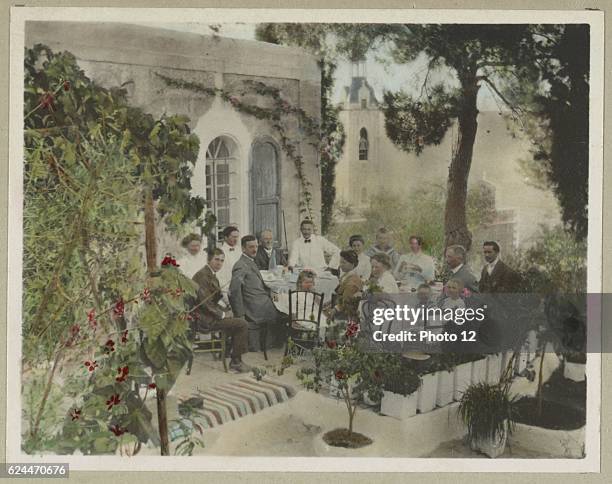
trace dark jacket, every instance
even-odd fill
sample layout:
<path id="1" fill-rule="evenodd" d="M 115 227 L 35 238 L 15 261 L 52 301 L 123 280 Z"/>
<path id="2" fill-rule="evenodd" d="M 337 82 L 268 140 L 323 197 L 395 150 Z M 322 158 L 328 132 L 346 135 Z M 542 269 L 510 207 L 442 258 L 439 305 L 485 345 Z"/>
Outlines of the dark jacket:
<path id="1" fill-rule="evenodd" d="M 256 323 L 274 322 L 280 319 L 283 315 L 277 309 L 271 297 L 271 291 L 265 283 L 255 262 L 247 256 L 243 254 L 237 262 L 233 265 L 232 277 L 228 293 L 230 303 L 235 317 L 240 317 Z"/>
<path id="2" fill-rule="evenodd" d="M 193 276 L 193 281 L 197 283 L 199 287 L 197 303 L 202 305 L 199 308 L 199 321 L 205 326 L 211 327 L 216 322 L 222 319 L 224 312 L 228 311 L 218 304 L 222 296 L 219 282 L 217 277 L 210 267 L 206 265 Z"/>
<path id="3" fill-rule="evenodd" d="M 448 279 L 458 279 L 462 281 L 465 288 L 474 293 L 477 293 L 479 290 L 478 282 L 476 278 L 469 267 L 465 264 L 454 274 L 450 271 Z"/>
<path id="4" fill-rule="evenodd" d="M 255 262 L 260 270 L 271 270 L 276 267 L 270 267 L 270 261 L 271 257 L 269 257 L 263 246 L 259 245 L 257 253 L 255 257 Z M 287 260 L 284 255 L 282 250 L 276 248 L 272 248 L 272 253 L 276 261 L 276 265 L 287 265 Z"/>
<path id="5" fill-rule="evenodd" d="M 479 284 L 480 293 L 511 293 L 520 291 L 521 281 L 519 274 L 499 259 L 490 276 L 487 270 L 487 264 L 483 267 Z"/>

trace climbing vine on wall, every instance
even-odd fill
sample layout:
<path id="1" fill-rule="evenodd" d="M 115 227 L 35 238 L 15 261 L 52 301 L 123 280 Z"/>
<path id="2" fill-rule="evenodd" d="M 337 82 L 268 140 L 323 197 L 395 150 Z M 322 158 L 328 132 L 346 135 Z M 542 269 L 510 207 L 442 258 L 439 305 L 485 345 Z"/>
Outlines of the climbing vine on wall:
<path id="1" fill-rule="evenodd" d="M 340 152 L 343 141 L 343 134 L 340 143 L 336 137 L 321 137 L 321 125 L 316 119 L 310 116 L 302 109 L 283 98 L 281 90 L 259 81 L 249 80 L 243 81 L 243 89 L 236 93 L 232 93 L 224 89 L 208 87 L 198 82 L 178 79 L 156 73 L 168 86 L 210 96 L 218 96 L 239 112 L 267 121 L 276 132 L 282 149 L 288 158 L 293 162 L 300 185 L 300 212 L 309 218 L 313 219 L 311 184 L 304 171 L 304 162 L 300 147 L 300 140 L 294 140 L 288 134 L 283 121 L 290 116 L 295 116 L 298 121 L 300 130 L 309 141 L 309 144 L 319 151 L 323 170 L 330 165 L 329 160 L 336 156 L 339 146 Z M 243 97 L 249 94 L 255 94 L 272 100 L 272 107 L 262 107 L 245 101 Z"/>
<path id="2" fill-rule="evenodd" d="M 322 115 L 321 124 L 321 140 L 320 147 L 321 171 L 321 196 L 322 200 L 321 217 L 321 230 L 325 235 L 332 224 L 333 208 L 336 194 L 335 181 L 335 167 L 342 154 L 345 141 L 345 132 L 339 117 L 340 108 L 332 104 L 331 97 L 333 93 L 334 79 L 334 73 L 336 69 L 336 64 L 322 58 L 319 62 L 321 73 L 321 111 Z"/>

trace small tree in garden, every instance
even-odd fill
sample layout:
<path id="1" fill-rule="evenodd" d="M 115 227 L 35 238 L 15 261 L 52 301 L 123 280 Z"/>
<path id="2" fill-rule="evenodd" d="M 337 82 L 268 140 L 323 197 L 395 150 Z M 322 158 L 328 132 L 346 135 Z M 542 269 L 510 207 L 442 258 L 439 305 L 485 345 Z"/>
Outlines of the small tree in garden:
<path id="1" fill-rule="evenodd" d="M 190 175 L 198 150 L 198 138 L 189 131 L 188 118 L 164 115 L 158 120 L 127 103 L 124 90 L 103 88 L 88 79 L 69 52 L 57 54 L 40 45 L 25 51 L 24 263 L 23 358 L 24 382 L 31 384 L 24 409 L 30 421 L 27 450 L 41 449 L 43 430 L 52 443 L 54 429 L 43 429 L 42 419 L 50 414 L 46 404 L 53 397 L 58 374 L 72 370 L 71 398 L 84 408 L 77 408 L 67 426 L 78 426 L 84 432 L 100 432 L 124 438 L 133 423 L 118 418 L 117 412 L 132 415 L 143 407 L 137 396 L 138 382 L 156 386 L 162 454 L 169 454 L 164 396 L 176 373 L 175 363 L 186 350 L 186 297 L 194 292 L 190 282 L 174 269 L 158 271 L 155 241 L 155 211 L 169 230 L 180 230 L 181 225 L 200 218 L 204 201 L 190 196 Z M 103 372 L 117 373 L 117 389 L 103 383 Z M 147 267 L 143 267 L 138 246 L 144 232 Z M 83 424 L 91 409 L 95 413 L 98 429 Z M 83 441 L 83 434 L 67 428 L 68 441 Z M 99 441 L 94 445 L 81 450 L 95 453 L 109 449 Z M 131 311 L 140 301 L 155 309 L 156 317 L 150 310 Z M 141 346 L 139 331 L 133 331 L 136 313 L 145 340 Z M 89 392 L 106 398 L 107 412 L 100 412 L 102 399 L 89 396 Z M 118 346 L 137 336 L 130 344 L 119 359 Z M 146 367 L 152 366 L 157 384 L 150 381 Z M 110 418 L 112 430 L 100 430 Z M 40 375 L 46 361 L 52 363 Z M 88 364 L 83 379 L 83 360 Z"/>
<path id="2" fill-rule="evenodd" d="M 360 329 L 357 320 L 352 320 L 347 323 L 343 335 L 337 340 L 327 340 L 324 347 L 313 349 L 315 366 L 298 371 L 298 376 L 307 389 L 316 391 L 320 390 L 323 383 L 327 383 L 336 388 L 337 394 L 346 406 L 348 417 L 348 429 L 336 429 L 327 433 L 323 438 L 331 445 L 350 447 L 360 447 L 371 443 L 371 439 L 353 431 L 355 414 L 357 410 L 357 403 L 364 394 L 369 394 L 373 399 L 382 396 L 382 386 L 386 365 L 386 355 L 367 353 L 360 349 L 360 345 L 357 337 Z"/>

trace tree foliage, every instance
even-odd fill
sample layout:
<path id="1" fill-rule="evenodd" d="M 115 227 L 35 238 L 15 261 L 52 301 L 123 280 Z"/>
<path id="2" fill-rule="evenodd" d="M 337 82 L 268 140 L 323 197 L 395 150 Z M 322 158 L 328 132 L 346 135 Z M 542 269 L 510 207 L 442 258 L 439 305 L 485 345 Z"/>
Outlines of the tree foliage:
<path id="1" fill-rule="evenodd" d="M 53 389 L 74 377 L 81 382 L 80 391 L 71 390 L 56 411 L 66 413 L 65 402 L 73 400 L 80 413 L 67 419 L 60 434 L 51 435 L 51 441 L 64 449 L 69 441 L 83 452 L 106 452 L 116 443 L 112 436 L 128 439 L 124 434 L 127 430 L 141 442 L 146 437 L 113 409 L 127 405 L 129 410 L 120 414 L 137 415 L 142 403 L 136 393 L 137 379 L 155 374 L 160 392 L 168 389 L 185 355 L 186 296 L 194 292 L 186 278 L 177 272 L 168 281 L 163 268 L 157 280 L 148 274 L 142 256 L 144 203 L 149 193 L 157 202 L 157 212 L 168 230 L 180 230 L 180 224 L 199 219 L 203 208 L 202 199 L 190 197 L 190 178 L 200 142 L 190 131 L 187 117 L 164 115 L 158 119 L 130 105 L 123 89 L 106 89 L 88 79 L 69 52 L 55 53 L 42 44 L 25 51 L 24 160 L 23 373 L 34 375 L 44 367 L 42 378 L 24 378 L 25 392 L 33 397 L 25 411 L 30 423 L 25 448 L 31 451 L 45 447 L 43 435 L 56 430 L 46 426 Z M 127 324 L 136 329 L 133 307 L 148 293 L 147 302 L 156 308 L 156 315 L 146 318 L 146 310 L 141 314 L 144 342 L 158 345 L 154 364 L 140 359 L 140 340 L 127 337 Z M 95 364 L 99 371 L 82 372 L 83 361 Z M 97 420 L 93 423 L 86 420 L 91 402 Z M 130 349 L 118 360 L 119 341 Z M 130 373 L 116 375 L 118 362 Z M 104 378 L 120 378 L 110 388 Z M 65 434 L 67 440 L 61 446 L 56 439 Z M 80 430 L 71 429 L 80 421 Z M 154 334 L 160 325 L 164 330 Z"/>
<path id="2" fill-rule="evenodd" d="M 336 69 L 336 54 L 334 49 L 330 44 L 329 38 L 333 30 L 329 24 L 259 24 L 256 29 L 256 38 L 261 41 L 279 44 L 292 45 L 301 47 L 318 57 L 321 74 L 321 123 L 320 130 L 321 140 L 319 144 L 320 148 L 321 180 L 321 232 L 326 234 L 331 226 L 336 193 L 335 182 L 335 167 L 342 154 L 345 141 L 344 129 L 339 118 L 339 108 L 332 103 L 332 99 L 334 84 L 334 73 Z"/>
<path id="3" fill-rule="evenodd" d="M 532 174 L 547 187 L 553 188 L 560 204 L 563 222 L 579 239 L 586 239 L 588 224 L 589 124 L 589 71 L 590 61 L 589 26 L 577 24 L 534 26 L 530 46 L 533 59 L 532 69 L 540 74 L 545 90 L 512 78 L 506 89 L 516 97 L 520 96 L 531 112 L 533 119 L 526 127 L 534 145 L 532 152 L 534 158 L 527 163 Z"/>
<path id="4" fill-rule="evenodd" d="M 412 234 L 423 237 L 425 251 L 432 255 L 440 264 L 443 260 L 444 242 L 444 227 L 443 222 L 446 193 L 445 187 L 440 184 L 425 184 L 406 196 L 400 196 L 387 193 L 378 193 L 372 198 L 369 208 L 362 213 L 363 220 L 349 223 L 336 223 L 331 238 L 339 247 L 347 246 L 350 235 L 361 234 L 366 240 L 366 245 L 372 245 L 377 230 L 381 225 L 393 230 L 396 249 L 404 253 L 410 250 L 409 239 Z M 495 216 L 495 204 L 494 195 L 485 186 L 478 184 L 469 189 L 467 199 L 467 213 L 468 227 L 473 230 L 480 225 L 492 222 Z M 339 219 L 345 219 L 342 214 Z"/>

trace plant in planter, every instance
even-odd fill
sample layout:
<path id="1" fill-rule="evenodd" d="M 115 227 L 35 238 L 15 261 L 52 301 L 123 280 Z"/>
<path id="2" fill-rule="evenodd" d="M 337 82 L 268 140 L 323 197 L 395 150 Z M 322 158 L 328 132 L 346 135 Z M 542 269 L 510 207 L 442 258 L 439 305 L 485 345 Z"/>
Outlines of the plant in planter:
<path id="1" fill-rule="evenodd" d="M 416 415 L 418 391 L 421 381 L 415 370 L 408 360 L 399 358 L 390 363 L 390 367 L 387 372 L 384 379 L 381 403 L 381 413 L 390 416 L 403 420 Z"/>
<path id="2" fill-rule="evenodd" d="M 508 434 L 513 431 L 515 419 L 515 398 L 511 398 L 509 394 L 509 385 L 493 384 L 481 382 L 469 386 L 461 398 L 458 410 L 458 415 L 463 422 L 467 426 L 469 443 L 471 448 L 481 452 L 492 458 L 499 457 L 504 451 Z"/>
<path id="3" fill-rule="evenodd" d="M 307 389 L 319 391 L 323 383 L 335 384 L 339 396 L 345 403 L 348 415 L 348 428 L 338 428 L 330 431 L 323 435 L 323 439 L 327 444 L 338 447 L 357 448 L 371 444 L 373 440 L 353 430 L 354 419 L 358 403 L 365 391 L 375 398 L 377 393 L 382 393 L 382 387 L 386 355 L 379 355 L 362 351 L 357 337 L 359 330 L 358 321 L 352 320 L 347 323 L 344 334 L 339 341 L 329 339 L 324 346 L 313 350 L 315 367 L 305 368 L 298 371 L 297 375 Z"/>

